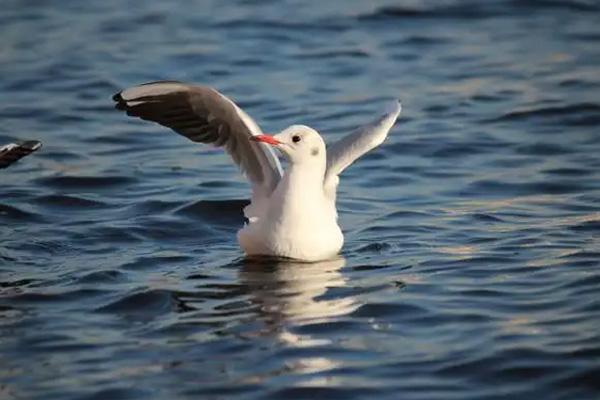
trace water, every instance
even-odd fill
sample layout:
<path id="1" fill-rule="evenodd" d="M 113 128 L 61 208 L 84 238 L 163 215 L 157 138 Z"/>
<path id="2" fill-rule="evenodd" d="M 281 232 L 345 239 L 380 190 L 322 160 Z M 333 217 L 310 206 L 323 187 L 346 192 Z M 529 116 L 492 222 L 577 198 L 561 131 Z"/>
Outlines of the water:
<path id="1" fill-rule="evenodd" d="M 0 143 L 27 138 L 43 140 L 44 148 L 0 174 L 0 399 L 109 399 L 274 398 L 415 399 L 598 398 L 600 369 L 600 98 L 600 6 L 591 0 L 335 2 L 272 1 L 101 2 L 7 0 L 0 11 Z M 235 240 L 248 187 L 222 152 L 194 144 L 157 125 L 129 119 L 112 109 L 111 95 L 125 86 L 165 78 L 213 85 L 236 100 L 267 131 L 276 131 L 296 122 L 314 126 L 330 141 L 374 117 L 390 98 L 402 98 L 405 110 L 386 143 L 344 173 L 339 192 L 339 211 L 347 241 L 340 259 L 313 265 L 243 259 Z"/>

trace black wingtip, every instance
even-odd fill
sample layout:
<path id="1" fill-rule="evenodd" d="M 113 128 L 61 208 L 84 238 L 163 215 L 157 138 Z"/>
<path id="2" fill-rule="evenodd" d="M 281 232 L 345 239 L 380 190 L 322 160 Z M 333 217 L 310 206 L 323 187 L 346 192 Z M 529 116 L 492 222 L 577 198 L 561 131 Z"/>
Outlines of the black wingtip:
<path id="1" fill-rule="evenodd" d="M 127 109 L 127 107 L 126 103 L 122 97 L 122 91 L 120 91 L 112 96 L 112 100 L 116 102 L 115 107 L 115 109 L 123 111 Z"/>
<path id="2" fill-rule="evenodd" d="M 35 140 L 30 140 L 19 143 L 20 146 L 32 152 L 35 151 L 39 150 L 42 146 L 42 142 Z"/>

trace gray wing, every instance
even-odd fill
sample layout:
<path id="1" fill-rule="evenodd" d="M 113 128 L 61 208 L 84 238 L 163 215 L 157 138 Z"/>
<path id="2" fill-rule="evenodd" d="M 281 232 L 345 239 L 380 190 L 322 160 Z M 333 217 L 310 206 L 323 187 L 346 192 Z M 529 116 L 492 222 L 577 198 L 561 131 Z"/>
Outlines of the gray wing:
<path id="1" fill-rule="evenodd" d="M 144 84 L 121 91 L 113 96 L 117 109 L 126 111 L 128 115 L 155 122 L 167 127 L 195 142 L 212 144 L 224 148 L 252 183 L 255 190 L 258 185 L 269 192 L 273 191 L 282 176 L 282 169 L 278 159 L 274 152 L 268 145 L 249 140 L 251 137 L 262 133 L 257 124 L 242 110 L 229 99 L 214 89 L 208 87 L 192 85 L 171 81 L 163 81 Z"/>
<path id="2" fill-rule="evenodd" d="M 7 144 L 0 147 L 0 169 L 7 167 L 13 163 L 37 150 L 42 146 L 41 142 L 33 140 L 23 142 Z"/>
<path id="3" fill-rule="evenodd" d="M 386 113 L 374 121 L 360 128 L 327 147 L 327 166 L 324 183 L 326 187 L 337 185 L 337 176 L 357 159 L 372 149 L 380 145 L 387 136 L 389 131 L 392 127 L 401 111 L 401 105 L 397 100 L 389 108 Z"/>

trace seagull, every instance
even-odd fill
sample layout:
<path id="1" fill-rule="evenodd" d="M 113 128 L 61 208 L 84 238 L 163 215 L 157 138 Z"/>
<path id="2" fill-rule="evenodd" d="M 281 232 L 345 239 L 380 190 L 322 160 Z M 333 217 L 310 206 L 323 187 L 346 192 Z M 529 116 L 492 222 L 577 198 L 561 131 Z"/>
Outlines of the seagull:
<path id="1" fill-rule="evenodd" d="M 127 115 L 158 123 L 195 142 L 207 143 L 224 148 L 248 179 L 252 189 L 251 203 L 243 209 L 247 222 L 237 233 L 238 242 L 247 256 L 271 256 L 311 262 L 330 259 L 336 256 L 342 248 L 344 238 L 337 221 L 336 194 L 340 173 L 361 156 L 384 141 L 401 111 L 401 104 L 396 100 L 382 116 L 327 147 L 323 139 L 317 131 L 305 125 L 293 125 L 274 135 L 264 134 L 256 123 L 230 99 L 211 87 L 188 84 L 176 81 L 158 81 L 135 86 L 121 91 L 113 96 L 116 109 L 126 111 Z M 278 150 L 288 161 L 288 167 L 284 172 L 274 149 Z"/>
<path id="2" fill-rule="evenodd" d="M 35 140 L 23 141 L 25 142 L 12 143 L 0 146 L 0 169 L 5 168 L 22 158 L 41 148 L 42 145 L 41 142 Z"/>

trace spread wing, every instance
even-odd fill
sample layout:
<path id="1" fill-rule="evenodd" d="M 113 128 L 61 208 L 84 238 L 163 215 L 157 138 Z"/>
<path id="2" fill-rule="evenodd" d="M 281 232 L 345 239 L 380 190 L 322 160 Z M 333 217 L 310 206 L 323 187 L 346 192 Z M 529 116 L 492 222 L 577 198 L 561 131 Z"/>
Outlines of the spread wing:
<path id="1" fill-rule="evenodd" d="M 38 141 L 33 140 L 17 143 L 13 143 L 1 146 L 0 149 L 0 169 L 5 168 L 20 159 L 26 156 L 39 149 L 43 145 Z"/>
<path id="2" fill-rule="evenodd" d="M 251 137 L 262 133 L 257 124 L 231 100 L 214 89 L 203 86 L 190 85 L 173 81 L 161 81 L 140 85 L 121 91 L 113 96 L 117 109 L 126 111 L 128 115 L 155 122 L 167 127 L 195 142 L 207 143 L 224 148 L 252 184 L 254 193 L 258 192 L 265 197 L 272 192 L 282 177 L 282 168 L 274 152 L 268 145 L 249 140 Z"/>
<path id="3" fill-rule="evenodd" d="M 389 131 L 392 127 L 401 111 L 401 104 L 397 100 L 386 112 L 386 113 L 374 121 L 356 130 L 352 133 L 344 137 L 327 148 L 327 167 L 325 177 L 325 188 L 337 185 L 337 176 L 357 159 L 369 151 L 382 143 L 387 136 Z"/>

